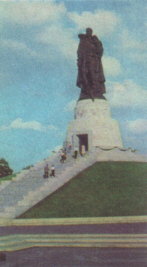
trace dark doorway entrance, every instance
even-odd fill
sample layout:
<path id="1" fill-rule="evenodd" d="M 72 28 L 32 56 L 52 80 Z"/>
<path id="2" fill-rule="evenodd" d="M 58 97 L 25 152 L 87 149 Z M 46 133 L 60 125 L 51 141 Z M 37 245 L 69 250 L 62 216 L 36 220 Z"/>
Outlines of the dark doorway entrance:
<path id="1" fill-rule="evenodd" d="M 84 145 L 85 146 L 85 150 L 88 151 L 88 134 L 80 134 L 76 136 L 79 138 L 79 147 L 81 151 L 81 146 Z"/>

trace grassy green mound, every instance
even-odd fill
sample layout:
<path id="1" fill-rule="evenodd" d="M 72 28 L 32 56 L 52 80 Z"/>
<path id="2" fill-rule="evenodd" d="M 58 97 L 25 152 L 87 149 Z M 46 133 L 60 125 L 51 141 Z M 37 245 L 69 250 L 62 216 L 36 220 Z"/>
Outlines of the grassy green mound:
<path id="1" fill-rule="evenodd" d="M 146 183 L 147 163 L 123 162 L 101 162 L 95 164 L 76 176 L 61 188 L 51 195 L 49 196 L 19 217 L 20 218 L 57 218 L 80 217 L 92 217 L 115 216 L 120 216 L 147 215 L 146 206 L 146 190 L 145 185 Z"/>

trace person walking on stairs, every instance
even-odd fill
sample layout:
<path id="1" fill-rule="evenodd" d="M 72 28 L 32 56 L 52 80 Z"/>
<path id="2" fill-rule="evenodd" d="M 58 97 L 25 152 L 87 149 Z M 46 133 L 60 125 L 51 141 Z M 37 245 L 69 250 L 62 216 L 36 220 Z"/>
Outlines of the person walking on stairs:
<path id="1" fill-rule="evenodd" d="M 61 158 L 60 162 L 63 163 L 64 163 L 66 159 L 66 155 L 62 150 L 61 152 Z"/>
<path id="2" fill-rule="evenodd" d="M 47 163 L 46 166 L 44 168 L 44 179 L 48 178 L 49 176 L 49 167 Z"/>
<path id="3" fill-rule="evenodd" d="M 83 144 L 81 147 L 81 155 L 84 156 L 85 154 L 85 146 Z"/>
<path id="4" fill-rule="evenodd" d="M 55 167 L 56 166 L 52 165 L 51 170 L 51 174 L 50 175 L 51 177 L 55 177 Z"/>
<path id="5" fill-rule="evenodd" d="M 75 159 L 77 158 L 78 154 L 78 148 L 76 144 L 74 151 L 74 155 Z"/>

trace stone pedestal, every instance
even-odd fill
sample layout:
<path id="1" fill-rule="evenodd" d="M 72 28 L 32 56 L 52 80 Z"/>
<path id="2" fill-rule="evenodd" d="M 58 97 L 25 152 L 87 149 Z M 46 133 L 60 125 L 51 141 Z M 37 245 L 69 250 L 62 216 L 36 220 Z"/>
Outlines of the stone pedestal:
<path id="1" fill-rule="evenodd" d="M 74 146 L 76 145 L 80 146 L 84 144 L 86 146 L 86 150 L 92 151 L 95 147 L 108 148 L 117 147 L 122 148 L 123 146 L 120 133 L 119 127 L 117 121 L 111 118 L 110 108 L 108 101 L 101 99 L 95 99 L 94 102 L 90 99 L 85 100 L 78 101 L 75 109 L 75 119 L 69 123 L 67 130 L 67 134 L 66 141 Z"/>

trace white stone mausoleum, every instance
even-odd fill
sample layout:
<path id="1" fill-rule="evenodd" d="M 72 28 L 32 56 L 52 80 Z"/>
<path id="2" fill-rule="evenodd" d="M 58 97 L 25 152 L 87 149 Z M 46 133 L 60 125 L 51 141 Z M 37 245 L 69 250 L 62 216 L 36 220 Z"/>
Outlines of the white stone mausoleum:
<path id="1" fill-rule="evenodd" d="M 77 145 L 80 151 L 81 145 L 85 145 L 86 151 L 93 151 L 95 147 L 105 148 L 112 148 L 114 147 L 123 148 L 121 136 L 119 128 L 117 121 L 111 118 L 111 113 L 109 104 L 107 100 L 101 99 L 95 99 L 93 102 L 92 99 L 84 99 L 86 100 L 81 100 L 77 102 L 75 109 L 75 116 L 74 120 L 69 123 L 67 130 L 66 142 L 72 144 L 73 148 Z"/>

